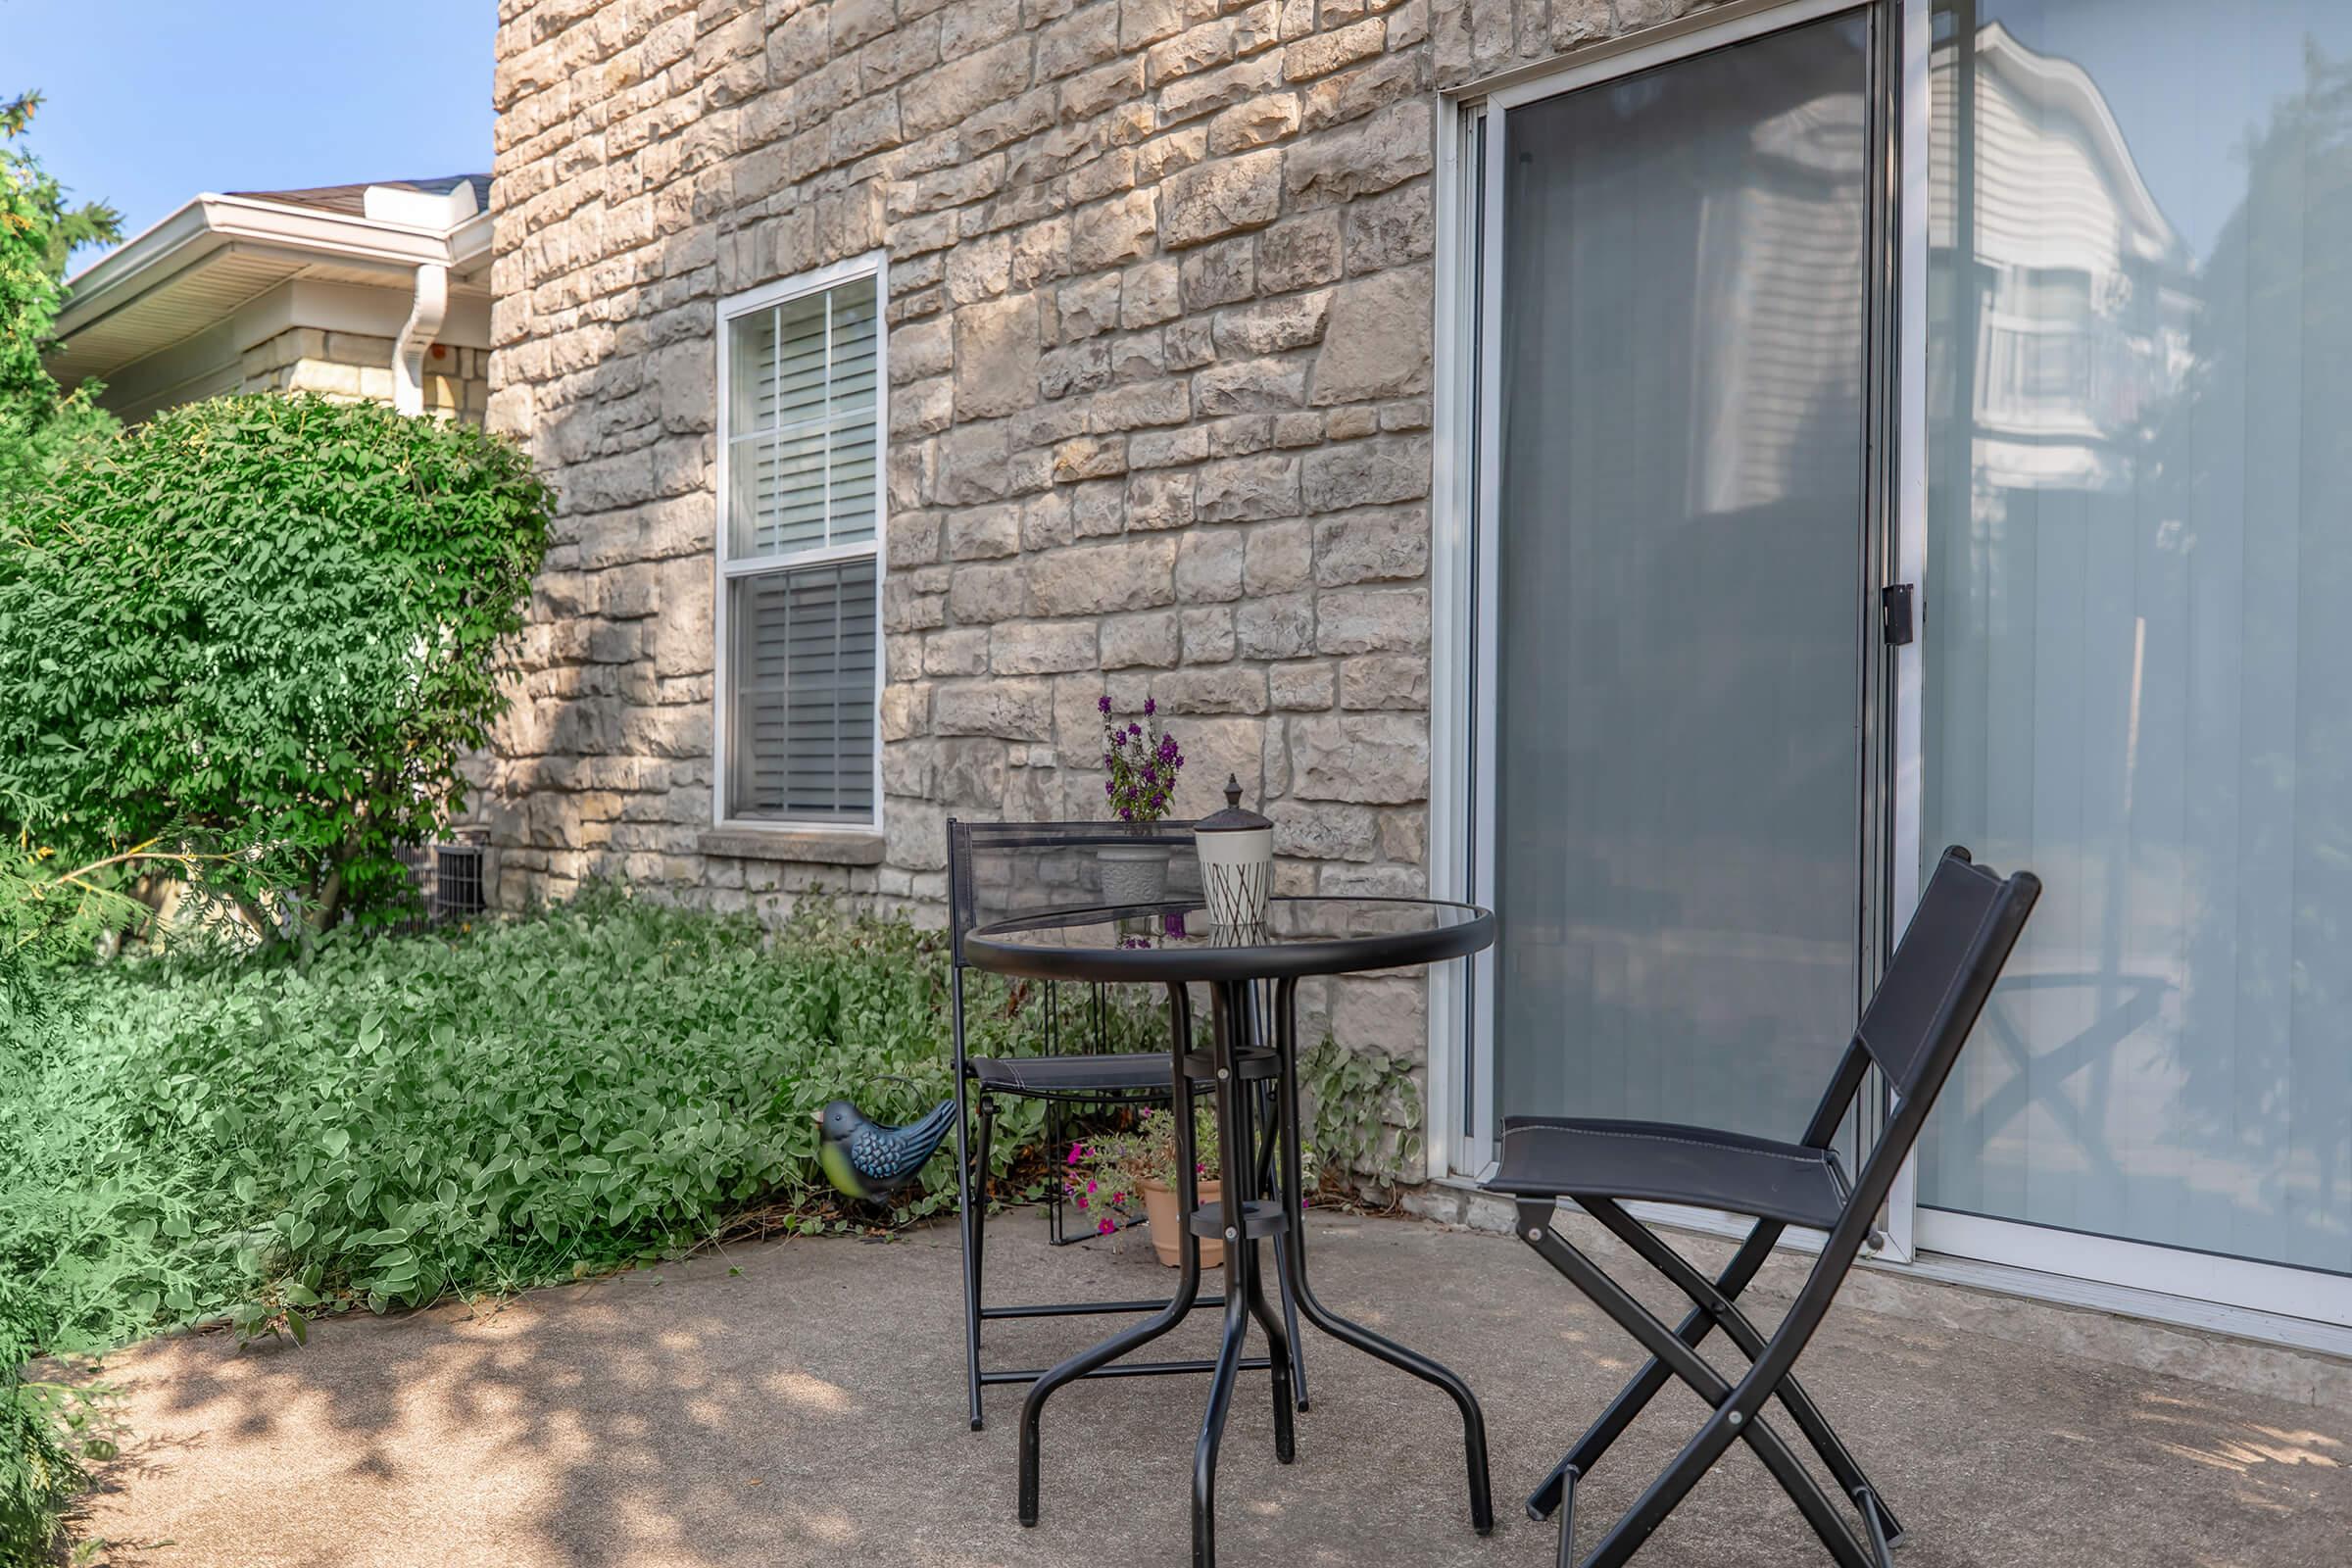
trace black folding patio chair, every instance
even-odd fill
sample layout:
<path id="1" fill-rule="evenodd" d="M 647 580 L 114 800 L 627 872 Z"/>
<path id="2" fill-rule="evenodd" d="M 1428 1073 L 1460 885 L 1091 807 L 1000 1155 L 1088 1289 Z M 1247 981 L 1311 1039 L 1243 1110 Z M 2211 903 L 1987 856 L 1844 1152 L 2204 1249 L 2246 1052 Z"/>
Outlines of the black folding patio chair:
<path id="1" fill-rule="evenodd" d="M 1152 847 L 1168 852 L 1165 898 L 1178 902 L 1201 901 L 1191 821 L 1162 821 L 1138 828 L 1111 822 L 968 822 L 948 820 L 952 958 L 952 1027 L 957 1103 L 958 1199 L 964 1281 L 968 1409 L 971 1430 L 982 1430 L 984 1387 L 1036 1382 L 1046 1368 L 984 1368 L 981 1358 L 983 1323 L 1001 1319 L 1158 1312 L 1168 1305 L 1166 1298 L 987 1304 L 984 1296 L 987 1186 L 997 1100 L 1042 1100 L 1049 1107 L 1048 1146 L 1059 1147 L 1059 1112 L 1075 1107 L 1145 1107 L 1170 1104 L 1172 1057 L 1168 1047 L 1125 1054 L 1106 1049 L 1110 1004 L 1102 986 L 1090 987 L 1079 1007 L 1074 1041 L 1057 984 L 1046 981 L 1035 1054 L 976 1057 L 967 1055 L 965 936 L 976 926 L 1046 910 L 1116 906 L 1103 891 L 1101 851 Z M 1308 1408 L 1304 1366 L 1287 1276 L 1279 1271 L 1297 1408 Z M 1212 1359 L 1114 1363 L 1089 1376 L 1132 1376 L 1212 1371 Z M 1259 1153 L 1260 1181 L 1270 1181 L 1276 1122 L 1268 1102 L 1253 1121 L 1268 1132 Z M 1048 1204 L 1049 1236 L 1054 1245 L 1086 1238 L 1064 1236 L 1058 1197 Z M 1189 1032 L 1192 1009 L 1185 997 L 1170 997 L 1172 1028 Z M 1194 1309 L 1222 1309 L 1222 1296 L 1201 1296 Z M 1269 1075 L 1255 1085 L 1262 1094 L 1274 1082 Z M 1262 1356 L 1242 1364 L 1263 1370 Z M 1181 1245 L 1199 1246 L 1188 1230 Z"/>
<path id="2" fill-rule="evenodd" d="M 1574 1565 L 1574 1488 L 1671 1377 L 1682 1379 L 1713 1409 L 1705 1423 L 1583 1561 L 1584 1568 L 1616 1568 L 1632 1555 L 1736 1440 L 1745 1440 L 1797 1505 L 1840 1568 L 1886 1568 L 1903 1528 L 1791 1373 L 1873 1229 L 1878 1214 L 2039 895 L 2039 882 L 2027 871 L 1999 879 L 1957 846 L 1945 852 L 1801 1142 L 1792 1144 L 1677 1124 L 1545 1117 L 1506 1118 L 1501 1158 L 1488 1189 L 1515 1197 L 1518 1232 L 1534 1250 L 1644 1347 L 1652 1357 L 1528 1499 L 1531 1518 L 1559 1514 L 1558 1564 Z M 1572 1245 L 1553 1224 L 1559 1198 L 1578 1204 L 1690 1298 L 1695 1308 L 1672 1330 Z M 1722 1273 L 1711 1280 L 1620 1206 L 1631 1199 L 1692 1205 L 1750 1215 L 1757 1221 Z M 1788 1225 L 1827 1232 L 1827 1239 L 1796 1299 L 1769 1337 L 1734 1305 Z M 1874 1063 L 1891 1090 L 1891 1112 L 1853 1181 L 1833 1146 Z M 1861 1519 L 1861 1540 L 1762 1412 L 1777 1397 Z M 1718 1325 L 1752 1365 L 1736 1383 L 1719 1373 L 1695 1348 Z"/>

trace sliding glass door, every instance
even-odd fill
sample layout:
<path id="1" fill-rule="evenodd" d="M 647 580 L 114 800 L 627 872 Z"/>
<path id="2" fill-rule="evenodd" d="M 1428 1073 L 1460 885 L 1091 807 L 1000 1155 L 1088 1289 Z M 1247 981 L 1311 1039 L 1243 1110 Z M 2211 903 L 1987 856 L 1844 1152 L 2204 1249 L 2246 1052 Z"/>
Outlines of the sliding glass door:
<path id="1" fill-rule="evenodd" d="M 1849 11 L 1490 114 L 1488 352 L 1495 357 L 1486 526 L 1493 725 L 1481 769 L 1490 782 L 1487 852 L 1501 938 L 1490 972 L 1491 1132 L 1503 1114 L 1561 1113 L 1699 1121 L 1792 1138 L 1809 1115 L 1855 1019 L 1863 915 L 1863 706 L 1868 533 L 1873 31 L 1867 13 Z"/>
<path id="2" fill-rule="evenodd" d="M 2352 669 L 2336 628 L 2352 596 L 2352 4 L 2344 0 L 1894 0 L 1851 9 L 1798 0 L 1584 62 L 1468 108 L 1467 412 L 1465 647 L 1464 893 L 1497 907 L 1501 937 L 1465 1008 L 1469 1169 L 1511 1113 L 1688 1120 L 1787 1137 L 1800 1127 L 1925 865 L 1948 843 L 2043 878 L 2043 901 L 1930 1125 L 1887 1228 L 1906 1249 L 2352 1325 Z M 1881 646 L 1880 585 L 1915 581 L 1919 639 L 1895 654 Z"/>
<path id="3" fill-rule="evenodd" d="M 2222 7 L 2205 0 L 1936 0 L 1932 65 L 1924 852 L 1963 841 L 1995 865 L 2034 867 L 2048 891 L 1924 1142 L 1918 1174 L 1922 1245 L 2320 1316 L 2344 1313 L 2352 1265 L 2352 674 L 2341 628 L 2352 591 L 2352 4 L 2311 0 Z M 2302 1282 L 2231 1271 L 2235 1259 L 2310 1271 Z"/>

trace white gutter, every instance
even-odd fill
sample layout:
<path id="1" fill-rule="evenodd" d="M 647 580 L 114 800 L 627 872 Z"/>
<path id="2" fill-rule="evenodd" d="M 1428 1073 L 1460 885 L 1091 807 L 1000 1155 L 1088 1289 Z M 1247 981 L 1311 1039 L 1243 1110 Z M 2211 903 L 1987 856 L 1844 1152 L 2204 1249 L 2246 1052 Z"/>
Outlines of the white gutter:
<path id="1" fill-rule="evenodd" d="M 442 323 L 448 307 L 447 266 L 431 263 L 416 268 L 415 304 L 392 348 L 393 406 L 399 414 L 415 416 L 424 412 L 423 360 Z"/>

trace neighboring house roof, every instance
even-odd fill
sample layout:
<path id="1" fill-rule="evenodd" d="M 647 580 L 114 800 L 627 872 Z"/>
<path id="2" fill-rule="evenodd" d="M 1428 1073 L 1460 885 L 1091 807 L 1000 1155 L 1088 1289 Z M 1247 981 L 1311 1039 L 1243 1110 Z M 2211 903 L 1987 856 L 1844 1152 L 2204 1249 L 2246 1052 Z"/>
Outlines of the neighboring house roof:
<path id="1" fill-rule="evenodd" d="M 226 194 L 254 200 L 316 208 L 354 215 L 365 215 L 365 194 L 371 186 L 445 196 L 461 184 L 472 186 L 477 210 L 488 210 L 491 176 L 484 174 L 458 174 L 416 179 L 394 179 L 286 190 L 230 192 Z"/>
<path id="2" fill-rule="evenodd" d="M 60 344 L 47 361 L 52 373 L 68 386 L 91 376 L 105 378 L 218 325 L 239 309 L 292 280 L 414 291 L 420 267 L 444 267 L 450 296 L 487 301 L 491 220 L 487 208 L 489 175 L 458 175 L 287 191 L 201 194 L 72 278 L 55 329 Z"/>

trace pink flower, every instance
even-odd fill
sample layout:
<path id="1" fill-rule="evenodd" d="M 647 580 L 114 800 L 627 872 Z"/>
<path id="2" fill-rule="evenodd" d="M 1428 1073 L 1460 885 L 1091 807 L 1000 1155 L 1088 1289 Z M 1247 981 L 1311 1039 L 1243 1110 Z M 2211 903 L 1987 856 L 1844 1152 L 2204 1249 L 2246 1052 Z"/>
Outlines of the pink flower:
<path id="1" fill-rule="evenodd" d="M 1087 1184 L 1086 1190 L 1090 1195 L 1096 1192 L 1098 1185 L 1096 1181 L 1090 1179 Z"/>
<path id="2" fill-rule="evenodd" d="M 1081 1196 L 1076 1199 L 1076 1206 L 1081 1209 L 1087 1208 L 1088 1204 L 1085 1197 Z"/>
<path id="3" fill-rule="evenodd" d="M 1113 1223 L 1109 1218 L 1105 1217 L 1099 1222 L 1098 1229 L 1098 1234 L 1106 1236 L 1112 1234 L 1115 1228 Z"/>

